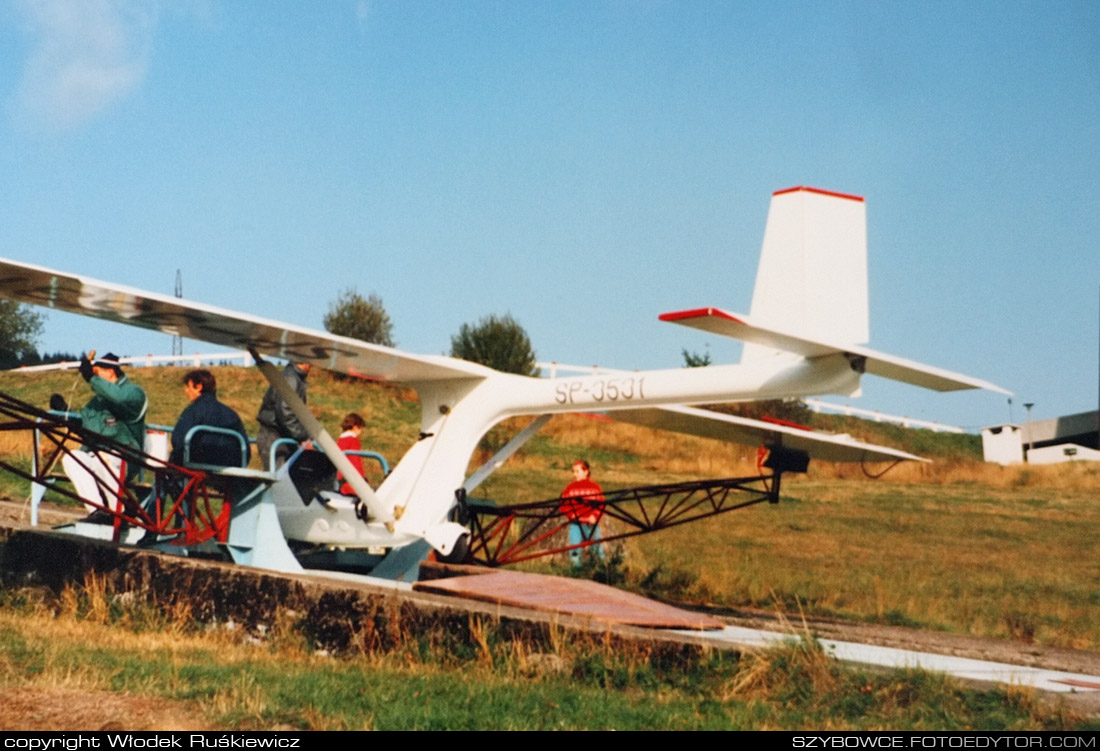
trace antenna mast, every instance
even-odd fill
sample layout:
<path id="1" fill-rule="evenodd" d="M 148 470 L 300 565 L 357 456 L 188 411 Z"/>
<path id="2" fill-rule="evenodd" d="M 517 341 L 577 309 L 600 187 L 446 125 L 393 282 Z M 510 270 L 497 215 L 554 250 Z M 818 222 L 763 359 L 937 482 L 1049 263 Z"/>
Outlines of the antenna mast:
<path id="1" fill-rule="evenodd" d="M 183 352 L 183 340 L 182 336 L 177 334 L 173 336 L 172 343 L 172 354 L 182 356 Z M 182 279 L 181 270 L 178 268 L 176 272 L 174 293 L 176 298 L 182 298 Z"/>

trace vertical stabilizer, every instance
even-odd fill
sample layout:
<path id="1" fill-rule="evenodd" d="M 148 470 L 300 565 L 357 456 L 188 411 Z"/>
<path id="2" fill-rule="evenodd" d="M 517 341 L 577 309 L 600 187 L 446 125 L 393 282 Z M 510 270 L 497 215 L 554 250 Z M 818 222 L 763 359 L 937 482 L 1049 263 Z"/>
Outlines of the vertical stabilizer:
<path id="1" fill-rule="evenodd" d="M 865 202 L 862 197 L 803 187 L 796 187 L 775 192 L 771 201 L 750 313 L 755 323 L 809 338 L 841 343 L 862 344 L 869 340 Z M 758 345 L 745 344 L 742 363 L 757 363 L 791 355 Z"/>

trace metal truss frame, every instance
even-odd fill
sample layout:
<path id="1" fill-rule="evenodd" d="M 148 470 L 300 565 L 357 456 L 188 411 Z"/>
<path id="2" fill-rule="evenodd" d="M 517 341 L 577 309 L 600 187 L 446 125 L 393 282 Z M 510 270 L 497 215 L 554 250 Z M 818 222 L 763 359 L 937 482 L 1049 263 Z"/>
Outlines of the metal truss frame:
<path id="1" fill-rule="evenodd" d="M 587 501 L 583 498 L 570 499 L 574 517 L 583 506 L 602 512 L 603 519 L 615 519 L 617 528 L 626 530 L 603 534 L 601 539 L 583 539 L 579 544 L 555 545 L 550 542 L 555 535 L 568 527 L 573 522 L 562 510 L 562 498 L 500 506 L 467 500 L 461 491 L 458 495 L 460 521 L 468 521 L 471 533 L 468 559 L 481 564 L 494 567 L 584 548 L 597 544 L 653 532 L 766 502 L 778 503 L 782 471 L 767 475 L 646 486 L 605 492 L 603 501 Z"/>
<path id="2" fill-rule="evenodd" d="M 141 528 L 150 533 L 150 540 L 172 536 L 172 545 L 192 545 L 211 540 L 224 542 L 227 538 L 231 513 L 231 499 L 225 491 L 214 486 L 206 472 L 177 466 L 83 428 L 77 422 L 69 421 L 0 392 L 0 432 L 32 431 L 33 435 L 33 452 L 30 469 L 12 463 L 7 456 L 0 455 L 0 467 L 13 474 L 110 515 L 114 541 L 118 543 L 127 527 Z M 93 472 L 101 499 L 83 498 L 73 490 L 55 482 L 51 472 L 62 457 L 82 451 L 84 463 L 99 462 L 103 472 Z M 136 476 L 135 467 L 152 480 L 148 485 L 131 482 L 127 479 Z M 105 458 L 109 456 L 121 461 L 121 470 L 115 470 Z"/>

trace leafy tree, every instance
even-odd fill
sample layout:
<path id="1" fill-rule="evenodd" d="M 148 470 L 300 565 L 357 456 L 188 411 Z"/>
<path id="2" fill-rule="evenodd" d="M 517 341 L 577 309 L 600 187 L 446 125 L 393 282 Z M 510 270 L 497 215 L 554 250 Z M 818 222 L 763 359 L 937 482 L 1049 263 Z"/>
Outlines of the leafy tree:
<path id="1" fill-rule="evenodd" d="M 43 324 L 43 316 L 29 307 L 8 299 L 0 299 L 0 368 L 6 369 L 18 366 L 37 357 L 36 342 L 41 333 Z"/>
<path id="2" fill-rule="evenodd" d="M 323 322 L 325 329 L 331 333 L 385 346 L 396 346 L 392 336 L 392 323 L 379 296 L 372 292 L 365 300 L 353 287 L 341 292 L 334 302 L 330 304 L 329 311 L 324 317 Z"/>
<path id="3" fill-rule="evenodd" d="M 463 324 L 457 334 L 451 338 L 451 356 L 482 364 L 500 371 L 534 376 L 538 370 L 535 364 L 536 359 L 529 336 L 523 328 L 509 313 L 501 317 L 491 315 L 481 318 L 475 325 Z"/>
<path id="4" fill-rule="evenodd" d="M 693 351 L 689 351 L 684 348 L 682 354 L 684 361 L 684 367 L 689 368 L 710 366 L 712 362 L 709 352 L 705 352 L 701 355 Z"/>

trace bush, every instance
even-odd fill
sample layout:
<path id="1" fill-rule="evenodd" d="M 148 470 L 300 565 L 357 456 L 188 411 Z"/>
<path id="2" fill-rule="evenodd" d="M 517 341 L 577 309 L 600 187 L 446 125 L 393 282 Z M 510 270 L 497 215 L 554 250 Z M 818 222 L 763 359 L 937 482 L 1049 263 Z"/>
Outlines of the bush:
<path id="1" fill-rule="evenodd" d="M 347 289 L 341 293 L 331 305 L 323 320 L 324 328 L 331 333 L 385 346 L 396 346 L 392 336 L 392 323 L 384 307 L 382 299 L 372 292 L 366 300 L 354 289 Z"/>
<path id="2" fill-rule="evenodd" d="M 451 356 L 485 365 L 499 371 L 524 375 L 535 375 L 538 370 L 535 364 L 536 357 L 529 337 L 521 325 L 509 315 L 501 317 L 490 315 L 480 319 L 476 325 L 463 324 L 457 334 L 451 338 Z"/>

